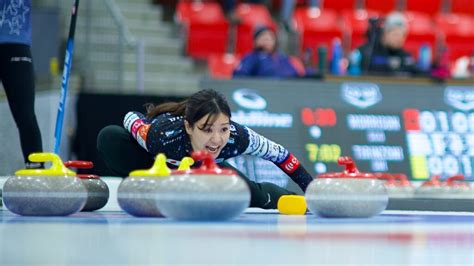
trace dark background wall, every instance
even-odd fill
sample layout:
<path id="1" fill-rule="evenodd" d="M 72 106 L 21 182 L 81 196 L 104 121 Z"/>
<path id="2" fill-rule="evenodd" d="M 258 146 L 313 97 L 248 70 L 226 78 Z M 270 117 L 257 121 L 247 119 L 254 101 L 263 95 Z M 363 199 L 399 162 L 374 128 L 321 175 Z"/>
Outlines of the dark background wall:
<path id="1" fill-rule="evenodd" d="M 35 7 L 32 12 L 32 55 L 33 53 L 35 71 L 37 78 L 46 79 L 49 77 L 50 69 L 50 60 L 53 58 L 58 58 L 59 52 L 60 37 L 59 32 L 59 24 L 60 20 L 59 15 L 59 10 L 50 8 L 41 8 Z"/>
<path id="2" fill-rule="evenodd" d="M 98 174 L 102 176 L 107 176 L 111 175 L 107 169 L 104 163 L 99 156 L 96 149 L 96 142 L 97 136 L 101 129 L 109 124 L 122 125 L 123 118 L 126 113 L 131 110 L 138 111 L 145 113 L 144 103 L 161 103 L 171 101 L 180 101 L 184 99 L 180 97 L 170 97 L 143 95 L 124 95 L 102 94 L 79 93 L 77 103 L 77 125 L 74 139 L 72 143 L 72 151 L 77 157 L 77 159 L 91 161 L 94 163 L 94 168 L 82 172 Z"/>

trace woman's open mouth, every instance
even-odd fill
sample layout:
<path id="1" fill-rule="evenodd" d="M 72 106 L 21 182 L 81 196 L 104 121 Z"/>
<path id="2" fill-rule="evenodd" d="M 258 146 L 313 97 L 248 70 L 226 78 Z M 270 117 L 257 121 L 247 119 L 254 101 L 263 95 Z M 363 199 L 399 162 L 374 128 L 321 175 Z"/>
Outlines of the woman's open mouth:
<path id="1" fill-rule="evenodd" d="M 205 146 L 206 150 L 211 153 L 217 153 L 219 150 L 220 146 Z"/>

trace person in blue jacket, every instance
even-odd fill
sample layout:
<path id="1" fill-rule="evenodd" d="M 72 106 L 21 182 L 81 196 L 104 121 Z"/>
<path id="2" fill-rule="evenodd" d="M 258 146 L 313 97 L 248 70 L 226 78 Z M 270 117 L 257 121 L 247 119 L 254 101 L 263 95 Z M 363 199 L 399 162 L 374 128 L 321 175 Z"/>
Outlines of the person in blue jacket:
<path id="1" fill-rule="evenodd" d="M 18 128 L 21 146 L 24 159 L 27 168 L 39 168 L 44 166 L 40 163 L 33 163 L 28 160 L 29 153 L 42 152 L 42 142 L 41 135 L 34 109 L 35 93 L 35 87 L 33 61 L 30 48 L 31 44 L 31 0 L 0 0 L 0 80 L 3 84 L 8 102 L 15 122 Z"/>
<path id="2" fill-rule="evenodd" d="M 233 72 L 233 78 L 246 77 L 286 78 L 292 78 L 304 76 L 305 72 L 304 67 L 298 69 L 288 56 L 277 51 L 276 35 L 270 28 L 262 26 L 256 29 L 254 33 L 254 47 L 253 51 L 243 57 L 240 63 Z"/>

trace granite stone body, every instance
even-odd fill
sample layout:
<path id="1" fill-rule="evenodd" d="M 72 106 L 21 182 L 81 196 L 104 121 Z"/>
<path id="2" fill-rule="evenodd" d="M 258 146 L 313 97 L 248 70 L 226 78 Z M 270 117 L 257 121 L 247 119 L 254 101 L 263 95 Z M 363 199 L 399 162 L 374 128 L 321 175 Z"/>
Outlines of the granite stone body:
<path id="1" fill-rule="evenodd" d="M 81 180 L 74 176 L 12 176 L 5 182 L 3 194 L 5 206 L 14 213 L 27 216 L 65 216 L 70 215 L 79 211 L 85 206 L 87 198 L 87 192 Z"/>
<path id="2" fill-rule="evenodd" d="M 85 205 L 81 211 L 94 211 L 103 208 L 107 204 L 109 197 L 110 192 L 108 187 L 106 183 L 102 180 L 98 178 L 80 178 L 87 191 L 87 200 Z"/>
<path id="3" fill-rule="evenodd" d="M 441 186 L 421 186 L 417 188 L 414 194 L 415 198 L 431 198 L 454 199 L 474 199 L 474 188 L 468 184 L 469 185 Z"/>
<path id="4" fill-rule="evenodd" d="M 325 217 L 356 218 L 362 218 L 371 217 L 380 214 L 388 206 L 388 194 L 384 186 L 382 181 L 374 179 L 364 178 L 319 178 L 312 181 L 308 187 L 305 194 L 309 210 L 314 214 Z"/>
<path id="5" fill-rule="evenodd" d="M 235 175 L 203 174 L 181 174 L 168 176 L 163 180 L 158 190 L 156 201 L 157 206 L 165 216 L 177 220 L 206 221 L 229 220 L 238 216 L 249 206 L 250 200 L 250 191 L 248 185 L 239 176 Z"/>
<path id="6" fill-rule="evenodd" d="M 119 206 L 126 212 L 132 215 L 140 217 L 163 217 L 162 213 L 158 209 L 156 204 L 157 192 L 164 177 L 142 177 L 130 176 L 123 180 L 119 186 L 117 194 Z"/>
<path id="7" fill-rule="evenodd" d="M 411 198 L 413 197 L 415 192 L 415 188 L 412 186 L 401 186 L 385 184 L 385 188 L 386 188 L 390 199 L 391 198 Z"/>

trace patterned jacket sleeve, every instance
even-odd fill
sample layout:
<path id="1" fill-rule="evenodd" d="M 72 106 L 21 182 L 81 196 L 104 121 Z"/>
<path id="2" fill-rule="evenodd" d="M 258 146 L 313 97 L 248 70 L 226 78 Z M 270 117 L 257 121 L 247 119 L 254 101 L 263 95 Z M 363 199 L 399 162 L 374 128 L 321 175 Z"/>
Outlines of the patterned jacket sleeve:
<path id="1" fill-rule="evenodd" d="M 274 142 L 259 134 L 247 127 L 236 124 L 237 126 L 242 128 L 238 131 L 243 131 L 243 135 L 247 135 L 248 143 L 243 143 L 247 145 L 243 153 L 244 154 L 253 155 L 272 162 L 288 175 L 293 181 L 297 183 L 302 190 L 305 191 L 307 187 L 312 180 L 312 177 L 301 164 L 298 159 L 283 146 Z"/>
<path id="2" fill-rule="evenodd" d="M 150 152 L 147 146 L 147 142 L 146 142 L 149 130 L 151 125 L 144 115 L 142 113 L 138 112 L 131 111 L 126 114 L 123 121 L 123 125 L 125 129 L 129 132 L 138 143 L 142 147 L 149 152 Z"/>

